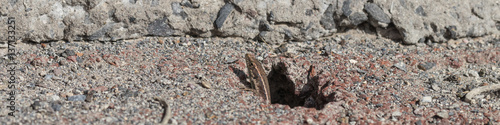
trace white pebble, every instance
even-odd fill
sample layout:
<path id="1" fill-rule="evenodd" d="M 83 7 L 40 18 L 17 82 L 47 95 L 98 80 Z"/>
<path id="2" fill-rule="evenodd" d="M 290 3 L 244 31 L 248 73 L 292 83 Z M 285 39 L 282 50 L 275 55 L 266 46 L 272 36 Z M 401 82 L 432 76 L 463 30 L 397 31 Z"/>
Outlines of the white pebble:
<path id="1" fill-rule="evenodd" d="M 430 96 L 424 96 L 421 100 L 421 102 L 425 102 L 423 103 L 428 102 L 432 102 L 432 97 Z"/>

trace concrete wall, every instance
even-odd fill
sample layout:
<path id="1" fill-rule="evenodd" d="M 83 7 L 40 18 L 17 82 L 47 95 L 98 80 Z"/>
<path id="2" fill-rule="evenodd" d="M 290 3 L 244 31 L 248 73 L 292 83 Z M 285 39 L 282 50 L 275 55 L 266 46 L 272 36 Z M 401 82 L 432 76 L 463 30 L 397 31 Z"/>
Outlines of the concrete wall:
<path id="1" fill-rule="evenodd" d="M 348 30 L 355 29 L 375 32 L 380 36 L 402 41 L 406 44 L 413 44 L 426 41 L 441 42 L 451 39 L 463 37 L 475 37 L 492 34 L 499 34 L 500 28 L 500 2 L 496 0 L 445 0 L 441 1 L 429 0 L 374 0 L 373 2 L 365 0 L 225 0 L 86 0 L 0 0 L 0 29 L 0 39 L 7 40 L 7 17 L 16 17 L 16 35 L 19 41 L 29 41 L 36 42 L 62 40 L 89 40 L 112 41 L 137 38 L 145 36 L 181 36 L 188 35 L 196 37 L 240 37 L 248 39 L 254 39 L 274 44 L 288 40 L 297 41 L 313 40 Z M 6 41 L 2 41 L 4 45 Z"/>

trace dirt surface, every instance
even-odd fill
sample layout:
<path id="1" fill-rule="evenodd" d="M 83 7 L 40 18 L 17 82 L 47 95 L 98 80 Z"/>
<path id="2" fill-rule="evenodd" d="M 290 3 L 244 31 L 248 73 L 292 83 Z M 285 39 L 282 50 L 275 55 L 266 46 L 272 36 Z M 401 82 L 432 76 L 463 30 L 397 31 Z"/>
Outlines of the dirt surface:
<path id="1" fill-rule="evenodd" d="M 271 45 L 259 42 L 228 38 L 195 38 L 185 37 L 163 38 L 148 38 L 111 42 L 57 42 L 32 44 L 20 43 L 16 46 L 17 66 L 15 104 L 16 110 L 14 118 L 7 114 L 12 111 L 6 108 L 0 108 L 0 121 L 4 124 L 20 123 L 55 124 L 109 124 L 113 123 L 126 124 L 156 124 L 161 122 L 165 114 L 167 123 L 178 124 L 362 124 L 372 123 L 393 124 L 469 124 L 500 124 L 500 90 L 482 92 L 474 96 L 471 102 L 465 101 L 466 94 L 476 88 L 500 84 L 500 40 L 498 36 L 452 40 L 447 43 L 419 43 L 415 45 L 406 45 L 384 38 L 353 31 L 316 41 L 300 42 L 290 42 L 285 45 Z M 262 63 L 270 81 L 272 104 L 264 104 L 262 98 L 243 88 L 248 87 L 244 56 L 247 52 L 254 54 Z M 8 58 L 1 58 L 0 77 L 2 81 L 0 93 L 4 98 L 1 105 L 7 106 L 11 103 L 6 99 L 12 89 L 8 87 Z M 168 106 L 160 104 L 163 99 Z"/>

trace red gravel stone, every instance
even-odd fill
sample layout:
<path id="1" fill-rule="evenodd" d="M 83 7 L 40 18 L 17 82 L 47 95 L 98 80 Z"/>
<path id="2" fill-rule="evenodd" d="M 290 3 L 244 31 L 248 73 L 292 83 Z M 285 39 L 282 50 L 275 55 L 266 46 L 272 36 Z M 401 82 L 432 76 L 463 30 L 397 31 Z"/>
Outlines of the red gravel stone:
<path id="1" fill-rule="evenodd" d="M 76 57 L 77 56 L 69 56 L 68 55 L 67 60 L 73 62 L 77 62 Z"/>

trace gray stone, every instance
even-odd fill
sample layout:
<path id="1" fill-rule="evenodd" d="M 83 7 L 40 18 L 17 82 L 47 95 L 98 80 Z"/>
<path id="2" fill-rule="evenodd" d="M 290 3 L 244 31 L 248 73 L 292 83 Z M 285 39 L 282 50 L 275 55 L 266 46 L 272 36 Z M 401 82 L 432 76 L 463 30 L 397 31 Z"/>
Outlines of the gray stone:
<path id="1" fill-rule="evenodd" d="M 229 64 L 236 62 L 238 59 L 236 58 L 231 57 L 232 58 L 226 58 L 226 62 L 224 63 Z"/>
<path id="2" fill-rule="evenodd" d="M 91 33 L 91 35 L 86 38 L 89 40 L 100 40 L 102 41 L 110 39 L 111 38 L 107 38 L 106 33 L 108 33 L 112 31 L 113 29 L 113 27 L 115 23 L 109 23 L 103 26 L 99 29 Z"/>
<path id="3" fill-rule="evenodd" d="M 137 97 L 139 93 L 138 91 L 134 91 L 127 89 L 122 93 L 122 97 Z"/>
<path id="4" fill-rule="evenodd" d="M 77 54 L 73 51 L 75 50 L 67 49 L 66 49 L 63 54 L 64 54 L 63 57 L 71 56 L 75 56 Z"/>
<path id="5" fill-rule="evenodd" d="M 182 0 L 184 1 L 180 4 L 183 6 L 184 6 L 192 8 L 199 8 L 200 6 L 199 2 L 198 2 L 195 0 Z"/>
<path id="6" fill-rule="evenodd" d="M 258 37 L 260 41 L 271 44 L 278 44 L 284 41 L 284 34 L 278 33 L 280 32 L 272 31 L 261 31 L 263 32 L 259 33 L 259 37 Z"/>
<path id="7" fill-rule="evenodd" d="M 415 125 L 422 125 L 422 121 L 421 120 L 417 120 L 415 123 Z"/>
<path id="8" fill-rule="evenodd" d="M 448 26 L 446 27 L 447 33 L 446 31 L 445 37 L 446 37 L 450 39 L 456 39 L 458 37 L 457 28 L 458 27 L 451 25 L 453 26 Z"/>
<path id="9" fill-rule="evenodd" d="M 68 101 L 83 101 L 87 98 L 86 97 L 85 95 L 76 95 L 68 97 Z"/>
<path id="10" fill-rule="evenodd" d="M 53 75 L 49 74 L 47 75 L 45 75 L 44 79 L 47 80 L 48 80 L 52 79 Z"/>
<path id="11" fill-rule="evenodd" d="M 323 14 L 323 16 L 321 18 L 320 23 L 323 27 L 324 28 L 328 30 L 332 30 L 335 29 L 335 23 L 334 19 L 333 15 L 334 17 L 335 5 L 334 7 L 331 3 Z"/>
<path id="12" fill-rule="evenodd" d="M 437 64 L 430 62 L 426 62 L 424 63 L 420 63 L 417 67 L 422 70 L 426 71 L 431 69 Z"/>
<path id="13" fill-rule="evenodd" d="M 352 12 L 350 5 L 351 4 L 351 0 L 346 0 L 345 2 L 344 0 L 342 7 L 342 11 L 344 16 L 349 16 Z"/>
<path id="14" fill-rule="evenodd" d="M 227 18 L 234 8 L 233 4 L 229 3 L 226 3 L 220 10 L 218 14 L 217 19 L 215 21 L 215 25 L 217 29 L 222 28 L 223 25 Z"/>
<path id="15" fill-rule="evenodd" d="M 147 29 L 149 35 L 164 36 L 170 36 L 174 32 L 170 27 L 167 22 L 166 23 L 167 18 L 159 18 L 161 19 L 157 19 L 149 24 L 147 28 Z"/>
<path id="16" fill-rule="evenodd" d="M 40 101 L 35 101 L 33 102 L 35 103 L 31 104 L 31 108 L 34 110 L 39 110 L 41 106 Z"/>
<path id="17" fill-rule="evenodd" d="M 357 12 L 355 13 L 354 13 L 351 15 L 349 17 L 350 22 L 354 25 L 358 25 L 368 20 L 368 18 L 366 14 L 365 13 Z"/>
<path id="18" fill-rule="evenodd" d="M 62 107 L 62 106 L 59 102 L 54 101 L 53 103 L 52 101 L 50 105 L 51 107 L 54 111 L 60 111 Z"/>
<path id="19" fill-rule="evenodd" d="M 181 19 L 186 19 L 188 17 L 187 13 L 183 10 L 181 4 L 176 2 L 174 2 L 171 4 L 172 10 L 174 15 L 180 16 L 183 18 Z M 185 5 L 189 7 L 190 5 L 192 8 L 192 5 L 188 3 L 184 3 L 183 5 Z"/>
<path id="20" fill-rule="evenodd" d="M 445 119 L 449 118 L 449 116 L 448 112 L 444 111 L 440 111 L 442 112 L 439 112 L 435 115 L 443 119 Z"/>
<path id="21" fill-rule="evenodd" d="M 373 3 L 368 3 L 366 4 L 365 5 L 365 10 L 367 11 L 371 18 L 372 18 L 381 23 L 383 23 L 387 24 L 391 22 L 389 16 L 383 12 L 383 10 L 377 5 Z"/>
<path id="22" fill-rule="evenodd" d="M 419 43 L 425 43 L 426 38 L 425 40 L 425 38 L 420 38 L 418 42 Z"/>
<path id="23" fill-rule="evenodd" d="M 261 20 L 259 26 L 259 30 L 264 31 L 271 31 L 274 29 L 269 25 L 270 24 L 265 21 Z"/>
<path id="24" fill-rule="evenodd" d="M 228 1 L 234 4 L 237 4 L 245 0 L 230 0 Z"/>
<path id="25" fill-rule="evenodd" d="M 448 115 L 451 116 L 455 115 L 455 113 L 453 112 L 449 112 Z"/>
<path id="26" fill-rule="evenodd" d="M 415 9 L 415 13 L 416 13 L 421 16 L 427 16 L 427 15 L 424 11 L 422 6 L 420 6 Z"/>
<path id="27" fill-rule="evenodd" d="M 288 51 L 288 49 L 287 44 L 283 44 L 279 46 L 275 51 L 277 53 L 284 53 Z"/>
<path id="28" fill-rule="evenodd" d="M 119 120 L 115 117 L 106 117 L 102 119 L 104 120 L 104 121 L 109 123 L 118 121 Z"/>

